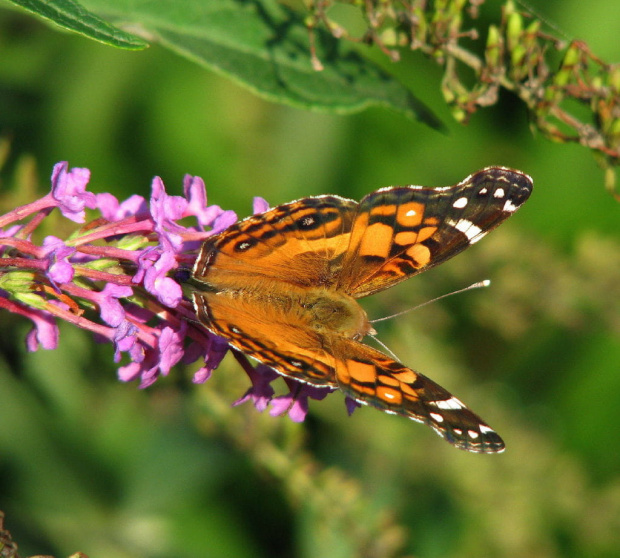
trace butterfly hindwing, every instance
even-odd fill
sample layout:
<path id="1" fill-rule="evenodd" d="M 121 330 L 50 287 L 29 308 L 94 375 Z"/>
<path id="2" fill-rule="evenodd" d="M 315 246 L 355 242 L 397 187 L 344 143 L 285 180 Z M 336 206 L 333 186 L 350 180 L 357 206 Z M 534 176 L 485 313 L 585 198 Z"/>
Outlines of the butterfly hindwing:
<path id="1" fill-rule="evenodd" d="M 347 395 L 358 402 L 368 404 L 390 413 L 398 414 L 428 425 L 434 429 L 439 435 L 458 448 L 474 452 L 498 452 L 504 449 L 504 443 L 498 434 L 449 392 L 422 374 L 418 373 L 372 348 L 356 341 L 347 339 L 338 341 L 334 352 L 336 356 L 336 378 L 339 388 Z"/>
<path id="2" fill-rule="evenodd" d="M 237 300 L 229 298 L 225 293 L 203 293 L 195 291 L 193 294 L 198 320 L 213 333 L 227 339 L 231 345 L 281 374 L 317 386 L 336 387 L 333 356 L 325 351 L 319 336 L 302 322 L 295 319 L 295 314 L 288 312 L 273 299 L 269 305 L 260 304 L 252 300 Z"/>

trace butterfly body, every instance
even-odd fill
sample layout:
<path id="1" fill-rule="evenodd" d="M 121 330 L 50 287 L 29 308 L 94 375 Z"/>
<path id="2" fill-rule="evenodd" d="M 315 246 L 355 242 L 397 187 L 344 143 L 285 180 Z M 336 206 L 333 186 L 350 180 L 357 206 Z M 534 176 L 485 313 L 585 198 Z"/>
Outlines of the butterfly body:
<path id="1" fill-rule="evenodd" d="M 505 447 L 500 437 L 455 397 L 428 378 L 361 342 L 372 330 L 367 314 L 356 300 L 392 286 L 451 257 L 472 244 L 514 212 L 528 197 L 533 184 L 527 174 L 494 166 L 470 176 L 460 184 L 446 188 L 397 187 L 381 189 L 366 196 L 360 203 L 336 196 L 321 196 L 301 199 L 252 216 L 205 240 L 192 272 L 193 300 L 199 321 L 212 332 L 227 339 L 231 345 L 284 375 L 312 385 L 338 388 L 353 399 L 427 424 L 456 447 L 476 452 L 498 452 Z"/>

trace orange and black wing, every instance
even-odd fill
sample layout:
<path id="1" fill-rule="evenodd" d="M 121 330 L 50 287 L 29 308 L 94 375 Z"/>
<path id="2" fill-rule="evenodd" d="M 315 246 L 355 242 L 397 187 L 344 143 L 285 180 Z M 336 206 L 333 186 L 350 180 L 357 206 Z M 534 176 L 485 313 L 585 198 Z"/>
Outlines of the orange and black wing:
<path id="1" fill-rule="evenodd" d="M 334 359 L 323 347 L 321 338 L 301 321 L 297 320 L 295 314 L 276 304 L 261 304 L 251 299 L 231 298 L 222 293 L 193 291 L 193 298 L 198 320 L 213 333 L 224 338 L 234 347 L 285 376 L 317 386 L 337 387 L 334 371 Z"/>
<path id="2" fill-rule="evenodd" d="M 504 451 L 504 442 L 498 434 L 460 401 L 449 392 L 428 378 L 403 365 L 371 347 L 350 339 L 334 339 L 333 352 L 336 358 L 336 378 L 339 388 L 347 395 L 358 402 L 371 405 L 389 413 L 401 415 L 430 426 L 442 437 L 457 448 L 478 453 L 491 453 Z"/>
<path id="3" fill-rule="evenodd" d="M 338 388 L 348 396 L 361 403 L 368 404 L 387 412 L 402 415 L 428 425 L 454 446 L 472 452 L 498 452 L 504 449 L 503 442 L 496 432 L 446 390 L 426 377 L 406 367 L 374 349 L 356 341 L 336 335 L 320 335 L 295 320 L 295 314 L 283 311 L 276 306 L 262 305 L 213 293 L 194 292 L 194 301 L 198 310 L 198 319 L 214 333 L 227 339 L 231 345 L 283 375 L 312 385 Z"/>
<path id="4" fill-rule="evenodd" d="M 203 244 L 193 270 L 194 280 L 218 287 L 234 288 L 240 286 L 246 288 L 263 288 L 264 282 L 270 279 L 300 287 L 330 286 L 341 265 L 344 254 L 349 245 L 350 232 L 358 207 L 357 202 L 336 196 L 320 196 L 306 198 L 279 206 L 260 214 L 255 215 L 233 225 L 221 233 L 207 239 Z"/>
<path id="5" fill-rule="evenodd" d="M 390 287 L 420 272 L 435 266 L 452 257 L 480 239 L 516 211 L 528 198 L 532 189 L 532 179 L 521 172 L 499 167 L 490 167 L 475 173 L 456 186 L 441 188 L 402 187 L 384 188 L 368 195 L 360 202 L 347 251 L 336 287 L 356 298 L 369 295 Z"/>

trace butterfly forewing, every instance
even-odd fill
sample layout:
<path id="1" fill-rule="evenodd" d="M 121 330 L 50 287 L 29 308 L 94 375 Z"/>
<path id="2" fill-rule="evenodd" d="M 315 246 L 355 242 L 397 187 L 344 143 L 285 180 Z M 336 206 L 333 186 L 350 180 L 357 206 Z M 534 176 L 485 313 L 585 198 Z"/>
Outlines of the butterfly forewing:
<path id="1" fill-rule="evenodd" d="M 223 233 L 207 239 L 202 247 L 194 269 L 194 278 L 207 277 L 210 285 L 228 284 L 231 280 L 238 284 L 254 283 L 270 278 L 303 286 L 315 286 L 332 282 L 342 256 L 349 244 L 349 233 L 357 208 L 356 202 L 335 196 L 320 196 L 300 200 L 276 207 L 264 213 L 252 216 L 232 226 Z"/>
<path id="2" fill-rule="evenodd" d="M 370 194 L 361 201 L 351 235 L 351 242 L 337 286 L 357 299 L 388 288 L 415 274 L 435 266 L 452 257 L 477 241 L 511 215 L 528 198 L 532 188 L 531 178 L 522 173 L 499 167 L 491 167 L 475 173 L 456 186 L 436 189 L 413 187 L 386 188 Z"/>

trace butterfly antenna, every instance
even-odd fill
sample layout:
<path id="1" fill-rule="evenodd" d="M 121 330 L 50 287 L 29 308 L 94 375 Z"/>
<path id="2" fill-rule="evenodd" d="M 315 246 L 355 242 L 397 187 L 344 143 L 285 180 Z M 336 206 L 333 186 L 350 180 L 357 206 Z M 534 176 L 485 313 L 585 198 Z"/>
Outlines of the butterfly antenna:
<path id="1" fill-rule="evenodd" d="M 391 351 L 389 347 L 381 341 L 373 334 L 369 334 L 369 336 L 388 353 L 393 359 L 397 361 L 399 360 L 398 358 L 393 351 Z"/>
<path id="2" fill-rule="evenodd" d="M 369 321 L 373 324 L 400 316 L 423 307 L 427 305 L 438 301 L 445 298 L 471 290 L 479 288 L 488 287 L 491 281 L 487 279 L 473 284 L 467 287 L 445 294 L 425 302 L 417 306 L 405 310 L 389 316 L 376 319 Z"/>

